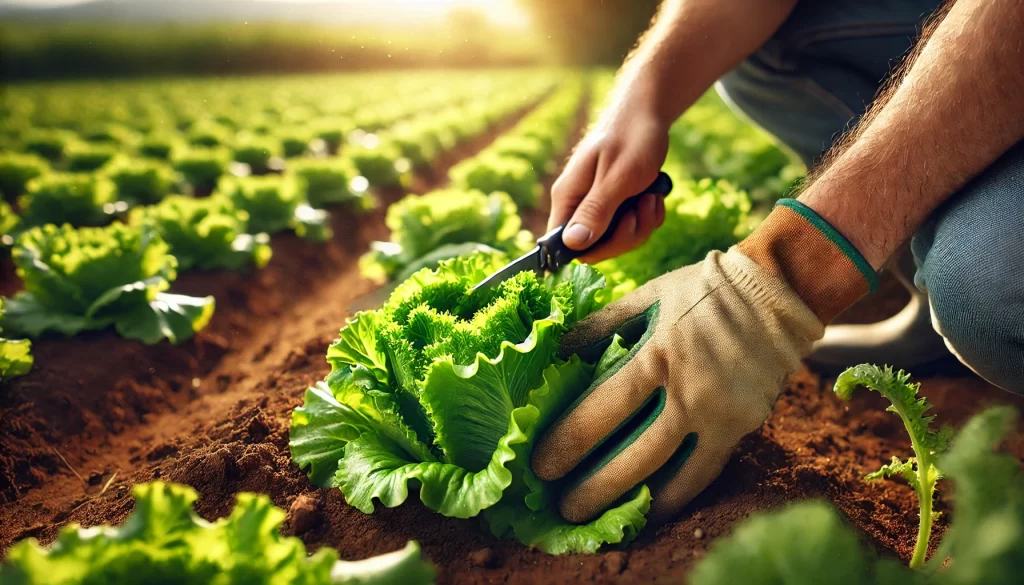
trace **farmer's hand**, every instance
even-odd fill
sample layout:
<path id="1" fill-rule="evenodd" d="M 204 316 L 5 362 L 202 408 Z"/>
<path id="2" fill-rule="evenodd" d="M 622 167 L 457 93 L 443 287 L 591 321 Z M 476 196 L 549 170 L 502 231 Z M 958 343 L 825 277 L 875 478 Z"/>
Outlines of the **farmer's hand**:
<path id="1" fill-rule="evenodd" d="M 618 206 L 628 198 L 642 191 L 655 180 L 666 157 L 668 141 L 668 125 L 654 115 L 636 111 L 626 112 L 625 108 L 612 107 L 581 142 L 552 188 L 552 209 L 548 226 L 549 230 L 568 221 L 568 227 L 563 233 L 563 240 L 568 247 L 576 250 L 585 249 L 602 236 Z M 628 213 L 620 222 L 613 238 L 594 251 L 583 256 L 582 261 L 593 262 L 623 253 L 642 244 L 664 220 L 665 213 L 663 197 L 651 194 L 642 199 L 634 212 Z"/>
<path id="2" fill-rule="evenodd" d="M 873 275 L 861 272 L 861 257 L 833 228 L 794 200 L 785 200 L 753 235 L 726 253 L 711 252 L 704 261 L 661 276 L 581 322 L 563 337 L 563 354 L 599 355 L 616 331 L 635 343 L 628 358 L 596 380 L 589 390 L 546 432 L 533 453 L 533 471 L 543 480 L 558 480 L 574 470 L 560 505 L 561 514 L 571 522 L 587 522 L 636 485 L 646 481 L 653 493 L 652 513 L 661 517 L 678 511 L 718 476 L 741 437 L 757 429 L 767 419 L 789 373 L 796 370 L 827 322 L 867 291 Z"/>

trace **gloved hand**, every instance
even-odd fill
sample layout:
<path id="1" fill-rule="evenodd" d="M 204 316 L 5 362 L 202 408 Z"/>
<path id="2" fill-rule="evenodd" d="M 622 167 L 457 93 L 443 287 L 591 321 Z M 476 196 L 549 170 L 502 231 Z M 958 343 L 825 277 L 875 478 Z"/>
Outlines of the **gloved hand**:
<path id="1" fill-rule="evenodd" d="M 704 261 L 661 276 L 581 322 L 563 337 L 562 354 L 599 355 L 617 331 L 634 344 L 628 357 L 594 383 L 544 435 L 533 452 L 532 469 L 542 480 L 557 480 L 574 472 L 560 504 L 561 515 L 570 522 L 587 522 L 636 485 L 646 481 L 653 493 L 652 514 L 660 517 L 677 512 L 719 475 L 741 437 L 757 429 L 767 419 L 786 379 L 823 333 L 825 323 L 868 291 L 871 281 L 862 259 L 846 240 L 812 211 L 791 199 L 777 207 L 755 234 L 726 253 L 711 252 Z"/>

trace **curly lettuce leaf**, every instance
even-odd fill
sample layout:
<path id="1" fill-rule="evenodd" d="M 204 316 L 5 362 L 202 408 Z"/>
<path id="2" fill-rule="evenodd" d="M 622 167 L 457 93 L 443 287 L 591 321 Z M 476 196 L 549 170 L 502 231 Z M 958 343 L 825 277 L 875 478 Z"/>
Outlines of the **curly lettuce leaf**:
<path id="1" fill-rule="evenodd" d="M 214 308 L 214 297 L 201 298 L 165 293 L 177 274 L 177 263 L 165 243 L 151 226 L 131 227 L 119 223 L 103 228 L 73 228 L 68 225 L 60 227 L 49 225 L 24 232 L 13 249 L 13 256 L 26 290 L 6 300 L 2 324 L 6 328 L 28 337 L 37 337 L 49 331 L 71 336 L 86 330 L 100 329 L 113 325 L 122 336 L 152 344 L 164 338 L 176 343 L 189 338 L 208 323 Z"/>
<path id="2" fill-rule="evenodd" d="M 346 444 L 357 439 L 364 433 L 375 433 L 388 440 L 417 461 L 437 461 L 429 447 L 418 439 L 416 433 L 406 425 L 398 413 L 394 403 L 386 393 L 370 392 L 359 389 L 351 374 L 328 383 L 321 382 L 306 391 L 304 404 L 293 411 L 290 444 L 293 460 L 301 469 L 308 469 L 311 481 L 320 486 L 330 485 L 343 455 Z"/>
<path id="3" fill-rule="evenodd" d="M 190 487 L 159 482 L 135 486 L 136 508 L 121 527 L 103 526 L 85 529 L 73 525 L 64 529 L 55 543 L 44 549 L 33 539 L 27 539 L 13 546 L 0 570 L 0 581 L 14 585 L 84 585 L 90 583 L 142 584 L 147 583 L 228 585 L 258 583 L 287 583 L 299 585 L 360 585 L 400 583 L 423 584 L 433 582 L 434 569 L 420 559 L 418 546 L 412 542 L 401 551 L 362 561 L 338 561 L 335 550 L 326 547 L 309 556 L 300 538 L 281 536 L 277 529 L 286 513 L 275 507 L 266 495 L 239 493 L 236 505 L 229 517 L 210 523 L 199 518 L 191 509 L 198 496 Z"/>
<path id="4" fill-rule="evenodd" d="M 564 363 L 548 367 L 544 372 L 544 384 L 529 393 L 527 405 L 521 409 L 535 412 L 535 423 L 527 429 L 528 440 L 518 446 L 516 459 L 510 467 L 515 477 L 513 484 L 500 503 L 484 512 L 493 535 L 517 538 L 520 542 L 552 554 L 596 552 L 603 544 L 617 544 L 631 541 L 646 524 L 646 514 L 650 509 L 651 496 L 647 486 L 641 486 L 590 522 L 580 525 L 568 523 L 560 515 L 557 508 L 557 499 L 562 482 L 543 482 L 535 476 L 529 466 L 533 442 L 590 384 L 598 372 L 597 368 L 581 361 L 576 355 Z M 618 338 L 606 352 L 606 356 L 619 356 L 623 346 Z M 617 358 L 609 357 L 605 362 L 610 363 Z"/>
<path id="5" fill-rule="evenodd" d="M 170 247 L 171 252 L 177 259 L 180 270 L 225 268 L 231 270 L 240 270 L 251 265 L 261 269 L 268 263 L 272 254 L 267 233 L 247 234 L 248 213 L 237 208 L 228 198 L 217 196 L 199 199 L 186 196 L 169 196 L 156 205 L 133 209 L 129 222 L 134 225 L 152 225 Z"/>

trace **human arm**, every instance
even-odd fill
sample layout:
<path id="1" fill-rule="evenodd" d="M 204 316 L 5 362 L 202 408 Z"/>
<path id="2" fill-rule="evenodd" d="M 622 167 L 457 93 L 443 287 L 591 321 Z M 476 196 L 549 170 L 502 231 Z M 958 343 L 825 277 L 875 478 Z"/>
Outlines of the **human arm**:
<path id="1" fill-rule="evenodd" d="M 829 156 L 825 165 L 812 175 L 809 186 L 798 198 L 844 234 L 876 270 L 881 267 L 901 243 L 905 241 L 938 206 L 1024 136 L 1024 6 L 1013 1 L 960 0 L 952 4 L 926 41 L 919 45 L 911 66 L 891 84 L 856 130 Z"/>
<path id="2" fill-rule="evenodd" d="M 832 319 L 878 283 L 876 271 L 933 209 L 1024 136 L 1024 112 L 1019 111 L 1024 79 L 1021 43 L 1024 21 L 1021 9 L 1013 3 L 959 0 L 921 45 L 917 56 L 870 115 L 812 179 L 799 201 L 785 199 L 753 234 L 727 253 L 713 252 L 703 262 L 666 274 L 583 321 L 565 337 L 570 352 L 605 342 L 610 332 L 641 328 L 642 334 L 627 361 L 600 380 L 544 434 L 533 454 L 533 468 L 542 480 L 569 478 L 560 508 L 566 519 L 583 521 L 641 481 L 652 487 L 654 512 L 662 517 L 676 513 L 719 474 L 742 435 L 757 429 L 767 416 L 786 379 Z"/>
<path id="3" fill-rule="evenodd" d="M 763 44 L 783 22 L 797 0 L 665 0 L 654 23 L 620 71 L 606 107 L 595 126 L 580 143 L 552 190 L 552 209 L 548 228 L 571 221 L 563 239 L 570 248 L 584 249 L 602 236 L 620 202 L 640 191 L 655 179 L 667 152 L 669 125 L 720 77 Z M 642 243 L 665 217 L 661 198 L 651 195 L 642 200 L 637 212 L 625 217 L 612 240 L 582 259 L 594 261 L 622 253 Z M 571 237 L 582 230 L 584 238 Z"/>

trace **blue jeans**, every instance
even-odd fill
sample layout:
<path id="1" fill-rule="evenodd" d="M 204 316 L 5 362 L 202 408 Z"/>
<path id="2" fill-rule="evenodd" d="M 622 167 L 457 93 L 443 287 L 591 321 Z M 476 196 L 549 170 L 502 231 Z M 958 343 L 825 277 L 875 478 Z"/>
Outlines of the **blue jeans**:
<path id="1" fill-rule="evenodd" d="M 776 137 L 810 165 L 863 114 L 881 84 L 913 44 L 924 19 L 942 3 L 937 0 L 837 0 L 833 2 L 801 2 L 773 38 L 757 52 L 720 80 L 717 88 L 725 100 Z M 960 359 L 985 379 L 1014 393 L 1024 393 L 1024 143 L 1019 143 L 935 211 L 914 236 L 911 245 L 917 266 L 915 284 L 928 295 L 936 328 Z"/>

